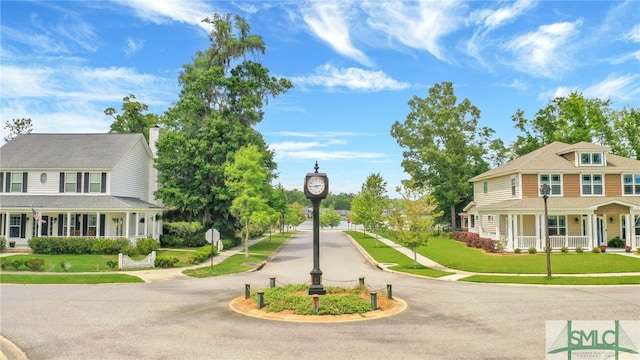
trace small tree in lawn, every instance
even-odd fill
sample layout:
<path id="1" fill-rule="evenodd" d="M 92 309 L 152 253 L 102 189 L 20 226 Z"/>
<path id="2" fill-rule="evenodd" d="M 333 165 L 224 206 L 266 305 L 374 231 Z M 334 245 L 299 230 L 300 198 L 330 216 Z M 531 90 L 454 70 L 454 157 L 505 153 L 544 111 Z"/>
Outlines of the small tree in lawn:
<path id="1" fill-rule="evenodd" d="M 332 229 L 340 224 L 341 218 L 336 212 L 332 203 L 328 208 L 321 209 L 320 218 L 320 223 L 321 227 L 329 226 Z"/>
<path id="2" fill-rule="evenodd" d="M 390 228 L 395 234 L 398 241 L 404 246 L 408 247 L 413 251 L 414 259 L 414 268 L 417 268 L 417 248 L 427 244 L 429 237 L 433 236 L 434 232 L 433 226 L 435 217 L 442 215 L 432 213 L 436 208 L 436 204 L 434 198 L 423 189 L 419 188 L 412 188 L 405 185 L 404 189 L 399 187 L 396 191 L 402 195 L 402 209 L 393 209 L 389 222 Z"/>
<path id="3" fill-rule="evenodd" d="M 264 223 L 270 221 L 275 213 L 268 205 L 268 196 L 265 192 L 266 185 L 269 178 L 270 171 L 264 164 L 264 156 L 255 145 L 248 145 L 237 151 L 234 157 L 233 161 L 228 162 L 225 166 L 225 183 L 234 197 L 230 211 L 239 218 L 245 230 L 245 257 L 249 257 L 248 248 L 249 229 L 252 223 Z"/>

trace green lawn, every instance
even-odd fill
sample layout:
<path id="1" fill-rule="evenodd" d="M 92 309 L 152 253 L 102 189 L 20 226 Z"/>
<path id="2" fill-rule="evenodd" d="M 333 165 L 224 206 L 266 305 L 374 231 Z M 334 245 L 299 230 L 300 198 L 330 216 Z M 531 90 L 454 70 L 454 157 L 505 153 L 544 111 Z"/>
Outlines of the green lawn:
<path id="1" fill-rule="evenodd" d="M 137 277 L 125 274 L 56 274 L 52 275 L 44 274 L 28 274 L 0 274 L 0 283 L 7 284 L 92 284 L 115 283 L 124 283 L 143 282 L 143 280 Z"/>
<path id="2" fill-rule="evenodd" d="M 527 253 L 515 254 L 511 253 L 499 254 L 487 254 L 482 250 L 468 247 L 462 242 L 441 238 L 430 238 L 427 246 L 419 247 L 418 252 L 423 255 L 442 265 L 450 268 L 473 272 L 486 273 L 535 274 L 546 274 L 546 253 L 540 253 L 533 255 Z M 614 273 L 633 272 L 640 272 L 640 256 L 634 257 L 618 255 L 610 253 L 596 254 L 588 252 L 582 253 L 571 252 L 566 254 L 558 252 L 552 252 L 551 257 L 552 274 Z"/>
<path id="3" fill-rule="evenodd" d="M 43 272 L 50 272 L 63 273 L 68 272 L 72 273 L 83 272 L 101 272 L 112 271 L 108 265 L 108 261 L 113 261 L 118 262 L 118 255 L 95 255 L 91 254 L 77 255 L 68 254 L 56 255 L 33 254 L 15 255 L 4 257 L 8 262 L 14 259 L 26 260 L 29 259 L 44 259 Z M 188 260 L 194 250 L 189 251 L 179 250 L 167 250 L 163 249 L 156 252 L 157 257 L 175 257 L 180 260 L 174 267 L 184 267 L 193 265 Z M 3 270 L 8 271 L 30 271 L 27 267 L 23 265 L 17 269 L 9 265 Z M 62 262 L 68 264 L 67 271 L 62 268 Z M 136 261 L 145 257 L 143 256 L 137 256 Z"/>
<path id="4" fill-rule="evenodd" d="M 388 268 L 391 270 L 409 273 L 436 278 L 452 274 L 452 273 L 435 270 L 418 264 L 417 268 L 414 268 L 414 264 L 413 260 L 405 255 L 368 235 L 364 235 L 362 232 L 348 231 L 347 233 L 354 238 L 365 251 L 379 263 L 394 263 L 399 264 Z"/>
<path id="5" fill-rule="evenodd" d="M 580 277 L 558 276 L 552 276 L 551 280 L 544 276 L 514 276 L 474 275 L 459 280 L 459 281 L 485 283 L 504 283 L 527 284 L 552 285 L 617 285 L 640 284 L 640 276 L 602 276 Z"/>
<path id="6" fill-rule="evenodd" d="M 245 251 L 243 250 L 239 253 L 231 256 L 220 263 L 213 266 L 205 266 L 198 268 L 185 270 L 183 274 L 200 278 L 243 272 L 253 269 L 263 262 L 294 234 L 293 232 L 288 232 L 283 234 L 273 234 L 270 238 L 269 236 L 257 243 L 249 247 L 249 257 L 245 257 Z"/>

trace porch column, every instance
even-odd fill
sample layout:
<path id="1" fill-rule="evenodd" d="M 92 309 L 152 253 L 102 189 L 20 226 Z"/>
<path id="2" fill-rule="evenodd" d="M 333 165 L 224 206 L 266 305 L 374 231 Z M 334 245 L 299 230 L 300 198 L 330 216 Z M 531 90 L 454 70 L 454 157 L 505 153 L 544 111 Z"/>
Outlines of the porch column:
<path id="1" fill-rule="evenodd" d="M 100 212 L 96 212 L 96 226 L 95 235 L 97 237 L 95 238 L 100 237 L 100 229 L 101 225 L 100 218 Z M 106 216 L 105 218 L 105 223 L 106 221 Z M 106 233 L 106 229 L 105 227 L 105 231 Z"/>
<path id="2" fill-rule="evenodd" d="M 135 234 L 134 239 L 137 239 L 137 237 L 139 233 L 139 228 L 140 212 L 136 212 L 135 221 Z"/>
<path id="3" fill-rule="evenodd" d="M 477 226 L 477 232 L 478 234 L 482 234 L 483 232 L 483 215 L 480 213 L 479 213 Z"/>
<path id="4" fill-rule="evenodd" d="M 128 239 L 129 239 L 130 223 L 130 212 L 127 211 L 126 213 L 125 230 L 124 236 Z"/>
<path id="5" fill-rule="evenodd" d="M 11 217 L 9 212 L 5 212 L 7 213 L 4 213 L 5 219 L 5 231 L 4 233 L 5 237 L 7 240 L 8 242 L 10 231 L 10 221 Z"/>
<path id="6" fill-rule="evenodd" d="M 541 222 L 541 217 L 544 215 L 536 215 L 535 218 L 535 226 L 537 243 L 538 245 L 542 243 L 542 239 Z M 545 247 L 540 247 L 543 248 Z"/>
<path id="7" fill-rule="evenodd" d="M 510 214 L 508 215 L 507 216 L 507 235 L 508 243 L 507 241 L 507 247 L 509 247 L 508 245 L 511 244 L 513 249 L 514 241 L 514 216 Z"/>
<path id="8" fill-rule="evenodd" d="M 500 239 L 501 231 L 500 232 L 501 224 L 501 215 L 499 214 L 498 214 L 494 216 L 496 216 L 496 236 L 498 240 Z"/>
<path id="9" fill-rule="evenodd" d="M 591 247 L 596 247 L 599 245 L 597 239 L 597 227 L 596 214 L 589 214 L 587 218 L 588 218 L 588 225 L 590 233 L 591 245 Z"/>
<path id="10" fill-rule="evenodd" d="M 67 212 L 66 220 L 66 237 L 70 237 L 70 233 L 71 219 L 71 212 Z"/>
<path id="11" fill-rule="evenodd" d="M 624 215 L 626 227 L 625 225 L 625 233 L 626 245 L 632 246 L 633 248 L 633 242 L 635 223 L 632 215 L 631 214 L 628 214 Z"/>

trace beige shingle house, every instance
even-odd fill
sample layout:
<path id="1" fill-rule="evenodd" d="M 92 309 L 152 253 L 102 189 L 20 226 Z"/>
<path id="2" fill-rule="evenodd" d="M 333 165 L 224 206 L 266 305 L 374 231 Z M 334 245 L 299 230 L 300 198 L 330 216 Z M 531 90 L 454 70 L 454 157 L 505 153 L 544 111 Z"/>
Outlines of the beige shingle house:
<path id="1" fill-rule="evenodd" d="M 157 189 L 157 172 L 154 167 L 155 143 L 159 135 L 158 128 L 153 128 L 150 134 L 151 147 L 142 134 L 27 134 L 18 136 L 0 148 L 0 235 L 19 245 L 26 245 L 29 238 L 39 236 L 129 238 L 133 243 L 137 238 L 150 237 L 159 239 L 162 228 L 160 218 L 162 203 L 153 195 Z"/>
<path id="2" fill-rule="evenodd" d="M 512 250 L 516 248 L 525 249 L 532 247 L 543 250 L 545 242 L 544 213 L 544 201 L 539 189 L 544 184 L 550 185 L 551 193 L 548 198 L 549 232 L 552 248 L 557 249 L 563 246 L 570 248 L 581 247 L 587 249 L 606 244 L 617 236 L 634 249 L 640 246 L 640 161 L 610 154 L 607 147 L 584 142 L 571 145 L 559 142 L 555 142 L 470 179 L 473 184 L 474 200 L 465 209 L 464 217 L 469 231 L 477 233 L 483 237 L 506 240 L 506 248 Z"/>

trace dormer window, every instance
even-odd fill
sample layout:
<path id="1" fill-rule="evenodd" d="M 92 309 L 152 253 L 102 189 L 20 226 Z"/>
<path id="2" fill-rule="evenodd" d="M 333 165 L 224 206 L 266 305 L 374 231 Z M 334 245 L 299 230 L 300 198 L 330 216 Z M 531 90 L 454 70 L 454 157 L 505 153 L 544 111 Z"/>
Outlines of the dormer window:
<path id="1" fill-rule="evenodd" d="M 599 152 L 584 152 L 580 153 L 580 165 L 583 166 L 602 166 L 604 162 L 603 160 L 604 158 L 603 153 Z"/>

